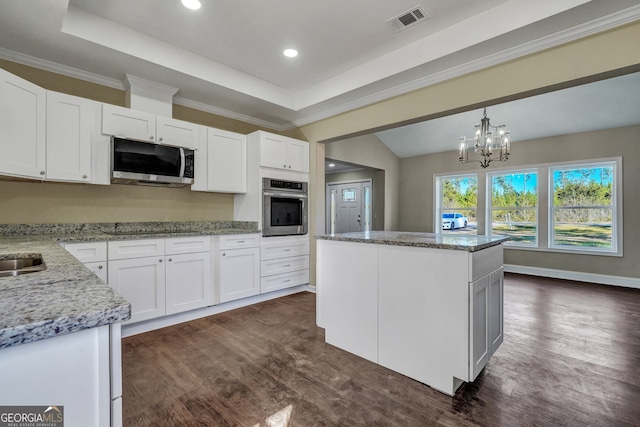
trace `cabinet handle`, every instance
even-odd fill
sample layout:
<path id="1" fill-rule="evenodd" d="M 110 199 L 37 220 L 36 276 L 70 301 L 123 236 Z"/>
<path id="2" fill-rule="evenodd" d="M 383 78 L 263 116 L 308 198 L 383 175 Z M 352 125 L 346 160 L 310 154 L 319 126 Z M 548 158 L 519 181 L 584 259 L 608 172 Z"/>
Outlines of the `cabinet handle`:
<path id="1" fill-rule="evenodd" d="M 291 169 L 291 165 L 289 165 L 288 168 Z"/>
<path id="2" fill-rule="evenodd" d="M 245 243 L 245 241 L 243 240 L 241 241 L 237 241 L 237 243 Z"/>
<path id="3" fill-rule="evenodd" d="M 290 281 L 290 279 L 286 279 L 288 280 L 284 280 L 283 283 L 291 282 Z"/>
<path id="4" fill-rule="evenodd" d="M 162 262 L 164 261 L 161 259 L 159 259 L 160 264 Z"/>
<path id="5" fill-rule="evenodd" d="M 99 264 L 98 269 L 102 269 L 103 267 L 104 266 L 100 265 Z"/>
<path id="6" fill-rule="evenodd" d="M 288 166 L 286 164 L 282 166 L 285 168 Z"/>
<path id="7" fill-rule="evenodd" d="M 40 171 L 41 176 L 42 175 L 45 175 L 46 172 L 43 170 L 44 171 Z"/>
<path id="8" fill-rule="evenodd" d="M 291 250 L 292 249 L 286 248 L 288 249 L 284 249 L 283 252 L 287 252 Z"/>
<path id="9" fill-rule="evenodd" d="M 150 140 L 153 140 L 154 138 L 153 134 L 151 137 L 150 135 Z"/>
<path id="10" fill-rule="evenodd" d="M 226 256 L 226 253 L 221 254 L 224 256 Z"/>
<path id="11" fill-rule="evenodd" d="M 159 141 L 163 141 L 163 137 L 161 137 L 160 136 Z"/>
<path id="12" fill-rule="evenodd" d="M 168 261 L 171 262 L 172 260 L 172 258 L 169 258 Z"/>
<path id="13" fill-rule="evenodd" d="M 86 179 L 87 177 L 87 176 L 85 173 L 82 177 L 84 178 L 82 179 Z"/>
<path id="14" fill-rule="evenodd" d="M 292 266 L 289 264 L 285 265 L 283 265 L 283 268 L 286 268 Z"/>

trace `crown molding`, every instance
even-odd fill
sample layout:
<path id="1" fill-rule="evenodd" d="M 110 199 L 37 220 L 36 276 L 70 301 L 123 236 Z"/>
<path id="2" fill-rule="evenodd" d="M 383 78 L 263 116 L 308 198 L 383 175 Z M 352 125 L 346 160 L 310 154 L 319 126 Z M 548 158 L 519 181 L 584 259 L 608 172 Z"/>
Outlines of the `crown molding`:
<path id="1" fill-rule="evenodd" d="M 174 97 L 173 102 L 175 104 L 194 109 L 217 115 L 251 124 L 261 127 L 265 127 L 274 130 L 282 132 L 296 127 L 291 123 L 280 125 L 264 120 L 231 111 L 203 103 L 180 97 Z"/>
<path id="2" fill-rule="evenodd" d="M 126 90 L 121 80 L 114 79 L 60 64 L 50 61 L 25 54 L 13 51 L 0 47 L 0 59 L 4 59 L 13 62 L 47 71 L 66 76 L 112 88 L 122 90 Z"/>

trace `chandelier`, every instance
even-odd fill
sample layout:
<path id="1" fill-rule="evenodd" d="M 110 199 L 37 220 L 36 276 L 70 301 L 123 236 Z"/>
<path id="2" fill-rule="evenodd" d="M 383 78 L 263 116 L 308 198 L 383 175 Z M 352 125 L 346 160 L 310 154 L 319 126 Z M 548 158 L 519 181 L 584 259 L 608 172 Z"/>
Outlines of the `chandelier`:
<path id="1" fill-rule="evenodd" d="M 487 116 L 486 107 L 480 124 L 475 126 L 476 130 L 474 138 L 470 140 L 463 136 L 459 140 L 459 159 L 460 163 L 469 163 L 469 143 L 473 142 L 474 153 L 480 154 L 481 158 L 470 160 L 479 162 L 482 168 L 487 168 L 492 161 L 506 161 L 510 154 L 510 132 L 505 129 L 505 125 L 494 126 L 490 124 L 490 120 Z"/>

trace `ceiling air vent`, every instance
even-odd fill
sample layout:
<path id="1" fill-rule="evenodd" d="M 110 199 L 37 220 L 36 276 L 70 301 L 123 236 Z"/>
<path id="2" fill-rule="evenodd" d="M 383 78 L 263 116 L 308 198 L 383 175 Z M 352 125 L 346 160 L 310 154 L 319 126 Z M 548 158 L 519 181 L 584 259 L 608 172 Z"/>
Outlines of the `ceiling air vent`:
<path id="1" fill-rule="evenodd" d="M 394 33 L 402 31 L 408 27 L 424 21 L 429 18 L 421 5 L 418 5 L 410 9 L 387 21 L 391 26 Z"/>

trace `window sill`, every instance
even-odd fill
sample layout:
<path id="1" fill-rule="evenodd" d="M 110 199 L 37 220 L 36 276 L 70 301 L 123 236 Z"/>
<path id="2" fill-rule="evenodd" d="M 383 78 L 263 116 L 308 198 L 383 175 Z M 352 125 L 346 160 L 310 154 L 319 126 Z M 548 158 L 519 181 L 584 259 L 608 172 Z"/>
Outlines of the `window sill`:
<path id="1" fill-rule="evenodd" d="M 518 250 L 538 252 L 561 253 L 565 254 L 582 255 L 598 256 L 617 257 L 623 257 L 622 251 L 616 252 L 609 252 L 589 250 L 576 250 L 556 248 L 531 247 L 515 245 L 512 245 L 508 244 L 504 244 L 504 249 L 514 250 Z"/>

